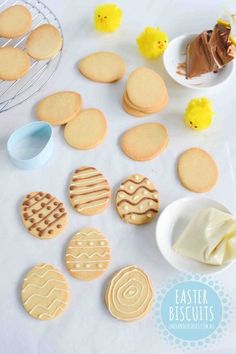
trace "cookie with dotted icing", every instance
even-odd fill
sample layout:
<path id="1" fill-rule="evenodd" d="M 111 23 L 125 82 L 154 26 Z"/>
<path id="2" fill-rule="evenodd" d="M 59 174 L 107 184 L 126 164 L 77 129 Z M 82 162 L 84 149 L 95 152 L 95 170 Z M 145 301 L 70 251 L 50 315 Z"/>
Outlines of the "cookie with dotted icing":
<path id="1" fill-rule="evenodd" d="M 121 183 L 120 187 L 117 192 L 116 197 L 116 207 L 121 219 L 128 223 L 139 225 L 140 224 L 144 224 L 150 222 L 157 214 L 159 210 L 159 200 L 158 193 L 153 183 L 146 177 L 140 174 L 135 174 L 130 176 Z"/>
<path id="2" fill-rule="evenodd" d="M 100 213 L 105 210 L 108 206 L 110 202 L 111 196 L 111 190 L 108 181 L 95 167 L 81 167 L 74 172 L 70 182 L 69 191 L 69 197 L 71 204 L 75 210 L 79 213 L 83 215 L 94 215 Z"/>
<path id="3" fill-rule="evenodd" d="M 66 266 L 72 276 L 78 279 L 87 281 L 92 280 L 102 275 L 108 269 L 111 259 L 111 254 L 109 245 L 108 241 L 101 232 L 94 228 L 83 228 L 77 233 L 73 236 L 68 245 L 65 257 Z"/>
<path id="4" fill-rule="evenodd" d="M 23 305 L 27 312 L 32 316 L 37 319 L 42 320 L 49 320 L 54 318 L 60 315 L 66 308 L 69 302 L 69 288 L 65 278 L 56 268 L 49 264 L 40 264 L 33 267 L 28 273 L 25 278 L 23 282 L 21 296 Z"/>
<path id="5" fill-rule="evenodd" d="M 153 290 L 152 285 L 148 276 L 144 271 L 136 266 L 132 265 L 124 268 L 115 274 L 111 280 L 107 288 L 105 296 L 105 300 L 107 307 L 110 312 L 112 316 L 120 320 L 127 321 L 133 321 L 138 320 L 144 317 L 150 310 L 152 306 L 153 302 Z"/>
<path id="6" fill-rule="evenodd" d="M 24 199 L 21 205 L 21 214 L 22 220 L 24 225 L 33 236 L 43 239 L 49 239 L 54 237 L 61 233 L 67 224 L 68 220 L 68 216 L 67 212 L 63 203 L 55 197 L 48 193 L 42 192 L 32 192 L 27 195 Z"/>

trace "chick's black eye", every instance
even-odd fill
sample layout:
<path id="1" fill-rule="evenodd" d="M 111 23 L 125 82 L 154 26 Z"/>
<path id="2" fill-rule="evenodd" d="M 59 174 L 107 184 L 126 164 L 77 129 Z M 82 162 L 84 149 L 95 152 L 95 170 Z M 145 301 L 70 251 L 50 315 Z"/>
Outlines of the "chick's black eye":
<path id="1" fill-rule="evenodd" d="M 195 126 L 196 129 L 199 127 Z"/>
<path id="2" fill-rule="evenodd" d="M 158 41 L 158 45 L 159 44 L 162 42 Z"/>
<path id="3" fill-rule="evenodd" d="M 99 14 L 96 16 L 99 18 L 102 16 Z"/>
<path id="4" fill-rule="evenodd" d="M 103 17 L 106 19 L 107 19 L 107 16 Z"/>
<path id="5" fill-rule="evenodd" d="M 190 124 L 192 125 L 193 124 L 190 120 Z"/>
<path id="6" fill-rule="evenodd" d="M 166 41 L 165 39 L 164 43 L 168 42 Z"/>

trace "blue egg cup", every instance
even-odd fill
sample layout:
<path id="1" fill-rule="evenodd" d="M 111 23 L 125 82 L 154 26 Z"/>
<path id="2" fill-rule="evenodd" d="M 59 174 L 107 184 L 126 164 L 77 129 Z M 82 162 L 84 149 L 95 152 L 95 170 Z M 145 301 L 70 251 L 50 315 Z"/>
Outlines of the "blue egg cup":
<path id="1" fill-rule="evenodd" d="M 49 159 L 52 153 L 53 149 L 53 143 L 52 126 L 45 122 L 33 122 L 23 126 L 12 133 L 9 138 L 7 144 L 7 150 L 10 158 L 13 164 L 20 169 L 27 170 L 35 169 L 40 167 L 44 165 Z"/>

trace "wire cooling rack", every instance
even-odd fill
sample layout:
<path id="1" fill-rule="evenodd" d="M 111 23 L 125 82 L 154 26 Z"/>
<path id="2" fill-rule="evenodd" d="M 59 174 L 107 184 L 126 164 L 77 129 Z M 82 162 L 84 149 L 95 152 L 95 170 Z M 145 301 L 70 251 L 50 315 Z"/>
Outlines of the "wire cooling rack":
<path id="1" fill-rule="evenodd" d="M 31 64 L 29 72 L 22 78 L 15 81 L 6 81 L 0 80 L 0 113 L 8 110 L 22 103 L 42 88 L 50 79 L 55 72 L 61 59 L 62 50 L 50 60 L 38 61 L 31 59 Z M 63 39 L 63 35 L 60 23 L 55 15 L 45 4 L 38 0 L 22 0 L 18 1 L 10 0 L 6 0 L 0 3 L 0 12 L 11 5 L 20 4 L 25 5 L 30 11 L 32 15 L 32 24 L 31 31 L 26 34 L 16 39 L 6 39 L 0 38 L 0 47 L 4 47 L 9 46 L 24 49 L 25 42 L 30 32 L 41 24 L 48 23 L 53 25 L 58 28 Z"/>

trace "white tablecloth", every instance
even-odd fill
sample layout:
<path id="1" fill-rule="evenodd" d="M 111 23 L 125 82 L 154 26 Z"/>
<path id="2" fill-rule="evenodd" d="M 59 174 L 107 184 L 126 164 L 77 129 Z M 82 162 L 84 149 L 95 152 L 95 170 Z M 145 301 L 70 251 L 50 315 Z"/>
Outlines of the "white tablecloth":
<path id="1" fill-rule="evenodd" d="M 222 202 L 236 213 L 234 173 L 236 168 L 235 111 L 235 78 L 217 90 L 201 93 L 184 89 L 172 81 L 164 71 L 161 59 L 156 61 L 147 61 L 138 54 L 135 42 L 137 35 L 146 25 L 159 26 L 166 30 L 171 38 L 186 32 L 198 32 L 213 26 L 219 12 L 221 0 L 170 0 L 116 1 L 124 9 L 124 19 L 121 29 L 113 35 L 102 35 L 95 33 L 92 22 L 94 5 L 99 1 L 55 1 L 51 0 L 46 3 L 57 15 L 62 25 L 65 38 L 64 52 L 58 71 L 45 88 L 25 103 L 0 115 L 0 179 L 1 183 L 0 244 L 0 353 L 9 354 L 98 354 L 123 353 L 150 354 L 179 353 L 162 341 L 152 319 L 151 315 L 137 323 L 123 323 L 111 317 L 104 304 L 104 293 L 107 282 L 112 273 L 125 265 L 137 264 L 149 274 L 156 290 L 160 288 L 165 281 L 178 273 L 161 257 L 155 242 L 155 222 L 137 227 L 123 223 L 115 211 L 114 200 L 111 207 L 103 214 L 92 217 L 83 217 L 72 210 L 67 198 L 67 184 L 72 170 L 82 165 L 95 166 L 107 175 L 114 192 L 122 179 L 132 173 L 139 172 L 149 177 L 158 186 L 162 209 L 176 198 L 193 195 L 180 186 L 175 173 L 177 155 L 187 147 L 200 146 L 212 153 L 220 168 L 220 179 L 216 188 L 207 195 Z M 34 107 L 40 98 L 59 90 L 77 90 L 83 95 L 84 107 L 97 107 L 103 111 L 109 121 L 109 134 L 104 144 L 94 150 L 83 152 L 72 149 L 64 141 L 62 129 L 54 128 L 54 153 L 49 163 L 40 170 L 25 172 L 17 169 L 10 163 L 6 153 L 6 140 L 12 131 L 23 124 L 35 119 Z M 77 72 L 76 63 L 81 57 L 98 50 L 113 50 L 123 56 L 127 64 L 128 73 L 138 66 L 145 65 L 155 69 L 163 75 L 169 88 L 170 102 L 166 110 L 159 115 L 140 120 L 127 115 L 121 108 L 120 102 L 127 76 L 121 81 L 112 85 L 96 84 L 85 79 Z M 29 316 L 21 306 L 20 293 L 22 280 L 29 267 L 41 262 L 51 262 L 64 273 L 70 285 L 71 297 L 70 306 L 64 315 L 52 321 L 44 322 L 37 321 Z M 90 282 L 81 282 L 72 278 L 65 268 L 63 260 L 67 243 L 73 234 L 84 226 L 95 226 L 107 235 L 112 248 L 112 264 L 108 272 L 100 279 Z M 48 191 L 64 201 L 69 212 L 69 225 L 60 237 L 47 241 L 42 241 L 30 236 L 21 224 L 18 207 L 22 197 L 29 192 L 39 190 Z M 118 142 L 120 136 L 125 130 L 142 122 L 156 122 L 163 122 L 169 130 L 170 144 L 166 152 L 158 158 L 144 163 L 134 162 L 121 153 Z M 213 126 L 204 133 L 192 132 L 184 126 L 182 118 L 185 107 L 191 97 L 204 94 L 213 99 L 216 114 Z M 235 337 L 236 318 L 234 316 L 226 336 L 207 353 L 219 354 L 236 352 Z M 232 297 L 232 304 L 236 306 L 235 264 L 229 269 L 216 277 L 228 290 Z M 232 166 L 228 155 L 231 148 Z"/>

